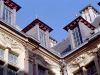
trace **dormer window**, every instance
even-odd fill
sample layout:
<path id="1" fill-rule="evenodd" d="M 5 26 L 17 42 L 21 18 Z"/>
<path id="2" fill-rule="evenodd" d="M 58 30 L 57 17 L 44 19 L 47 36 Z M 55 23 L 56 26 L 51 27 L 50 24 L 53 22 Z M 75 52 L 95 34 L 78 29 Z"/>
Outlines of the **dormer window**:
<path id="1" fill-rule="evenodd" d="M 40 41 L 41 45 L 46 46 L 46 34 L 43 30 L 39 29 L 39 35 L 40 33 L 39 37 L 40 35 Z"/>
<path id="2" fill-rule="evenodd" d="M 79 46 L 82 42 L 82 39 L 80 31 L 79 26 L 75 27 L 72 31 L 73 31 L 73 35 L 75 47 Z"/>
<path id="3" fill-rule="evenodd" d="M 4 4 L 3 10 L 3 14 L 2 18 L 6 23 L 11 24 L 12 11 L 12 9 L 5 5 Z"/>

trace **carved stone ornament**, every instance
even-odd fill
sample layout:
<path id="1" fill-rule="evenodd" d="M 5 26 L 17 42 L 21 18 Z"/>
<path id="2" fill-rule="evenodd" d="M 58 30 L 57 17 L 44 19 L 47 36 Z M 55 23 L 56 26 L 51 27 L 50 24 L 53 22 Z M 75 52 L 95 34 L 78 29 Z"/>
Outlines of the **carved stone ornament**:
<path id="1" fill-rule="evenodd" d="M 17 50 L 18 49 L 23 51 L 24 49 L 23 45 L 19 43 L 15 40 L 5 34 L 0 32 L 0 45 L 6 48 L 15 49 Z"/>
<path id="2" fill-rule="evenodd" d="M 46 57 L 44 57 L 45 61 L 49 63 L 51 69 L 52 67 L 52 69 L 55 68 L 58 70 L 60 70 L 60 69 L 59 65 L 55 63 L 55 62 L 50 59 Z"/>
<path id="3" fill-rule="evenodd" d="M 33 62 L 38 59 L 39 60 L 47 67 L 48 67 L 48 64 L 42 56 L 36 53 L 35 53 L 31 50 L 27 49 L 26 53 L 27 59 L 31 62 Z"/>
<path id="4" fill-rule="evenodd" d="M 94 49 L 86 52 L 74 59 L 70 62 L 68 63 L 68 67 L 69 69 L 76 68 L 78 69 L 80 67 L 85 66 L 85 65 L 93 60 L 93 56 L 94 58 L 97 51 L 98 51 L 97 48 Z"/>

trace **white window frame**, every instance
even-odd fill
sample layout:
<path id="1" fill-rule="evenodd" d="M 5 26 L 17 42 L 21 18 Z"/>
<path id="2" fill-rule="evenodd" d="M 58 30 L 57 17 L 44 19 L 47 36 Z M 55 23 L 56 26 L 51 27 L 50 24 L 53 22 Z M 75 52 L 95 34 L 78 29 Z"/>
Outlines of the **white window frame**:
<path id="1" fill-rule="evenodd" d="M 43 30 L 39 29 L 39 31 L 40 41 L 41 45 L 46 46 L 46 34 Z"/>
<path id="2" fill-rule="evenodd" d="M 3 21 L 4 21 L 9 24 L 12 24 L 12 9 L 7 6 L 4 4 L 3 10 L 3 14 L 2 17 Z"/>
<path id="3" fill-rule="evenodd" d="M 75 47 L 79 46 L 82 42 L 81 38 L 82 40 L 79 29 L 80 28 L 76 27 L 72 30 L 73 32 L 73 36 Z"/>

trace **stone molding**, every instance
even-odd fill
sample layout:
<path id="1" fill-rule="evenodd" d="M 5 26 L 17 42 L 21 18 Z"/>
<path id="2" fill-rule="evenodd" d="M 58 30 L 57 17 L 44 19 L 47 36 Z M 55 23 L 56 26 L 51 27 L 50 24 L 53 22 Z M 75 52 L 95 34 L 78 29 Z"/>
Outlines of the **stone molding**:
<path id="1" fill-rule="evenodd" d="M 81 67 L 85 66 L 92 61 L 96 54 L 96 52 L 99 50 L 96 48 L 92 49 L 94 50 L 90 50 L 80 55 L 74 59 L 70 62 L 68 64 L 68 69 L 72 71 L 72 67 L 74 72 L 75 69 L 79 69 Z"/>
<path id="2" fill-rule="evenodd" d="M 1 32 L 0 33 L 0 45 L 5 48 L 9 48 L 11 50 L 21 50 L 21 51 L 25 50 L 23 45 L 18 42 L 17 41 L 13 39 L 9 36 Z"/>

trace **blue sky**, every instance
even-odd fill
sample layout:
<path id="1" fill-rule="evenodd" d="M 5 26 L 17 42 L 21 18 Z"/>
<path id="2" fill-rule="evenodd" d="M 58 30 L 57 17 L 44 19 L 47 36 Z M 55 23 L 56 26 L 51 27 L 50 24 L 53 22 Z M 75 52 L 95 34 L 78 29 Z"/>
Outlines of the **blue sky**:
<path id="1" fill-rule="evenodd" d="M 68 32 L 63 29 L 63 27 L 64 27 L 68 24 L 75 19 L 75 13 L 76 13 L 80 16 L 81 14 L 79 12 L 80 10 L 89 4 L 91 4 L 99 11 L 100 11 L 100 7 L 97 4 L 100 0 L 12 0 L 22 7 L 17 13 L 17 25 L 18 25 L 22 28 L 26 27 L 29 24 L 35 19 L 36 15 L 38 15 L 38 19 L 39 19 L 45 23 L 52 28 L 53 28 L 53 30 L 50 34 L 50 36 L 51 36 L 57 40 L 59 42 L 60 42 L 64 39 L 68 37 Z"/>

